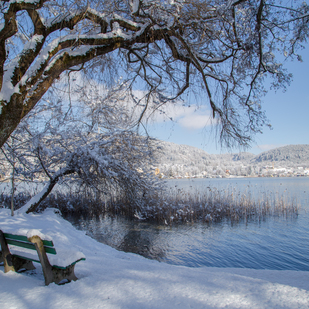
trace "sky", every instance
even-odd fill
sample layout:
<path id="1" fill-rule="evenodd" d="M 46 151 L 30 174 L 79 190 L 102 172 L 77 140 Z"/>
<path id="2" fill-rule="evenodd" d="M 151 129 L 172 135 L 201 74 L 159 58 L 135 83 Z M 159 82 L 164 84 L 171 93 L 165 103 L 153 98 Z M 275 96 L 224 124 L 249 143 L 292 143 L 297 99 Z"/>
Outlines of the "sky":
<path id="1" fill-rule="evenodd" d="M 263 133 L 255 136 L 255 140 L 251 147 L 246 151 L 256 154 L 275 148 L 293 144 L 309 144 L 309 79 L 308 75 L 309 71 L 309 46 L 301 52 L 303 63 L 296 60 L 288 62 L 285 65 L 289 72 L 293 74 L 293 81 L 286 91 L 269 91 L 263 99 L 263 108 L 266 112 L 266 115 L 272 126 L 272 130 L 265 126 Z M 215 130 L 210 128 L 209 112 L 205 107 L 196 111 L 194 107 L 195 102 L 191 102 L 193 107 L 170 110 L 170 114 L 173 118 L 173 121 L 163 120 L 163 118 L 147 126 L 149 135 L 164 141 L 193 146 L 202 149 L 211 154 L 225 153 L 229 151 L 235 152 L 239 152 L 239 149 L 231 149 L 233 150 L 222 149 L 215 135 Z"/>

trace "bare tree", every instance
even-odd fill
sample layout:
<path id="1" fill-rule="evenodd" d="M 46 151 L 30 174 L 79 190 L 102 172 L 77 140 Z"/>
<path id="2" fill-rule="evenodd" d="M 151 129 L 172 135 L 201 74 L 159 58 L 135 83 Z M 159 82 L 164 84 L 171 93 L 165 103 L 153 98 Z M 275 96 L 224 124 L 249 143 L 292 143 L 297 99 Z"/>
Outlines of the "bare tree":
<path id="1" fill-rule="evenodd" d="M 220 126 L 220 138 L 229 146 L 233 140 L 244 146 L 249 144 L 253 134 L 262 130 L 267 121 L 260 104 L 261 96 L 264 92 L 263 79 L 269 75 L 273 77 L 273 87 L 285 87 L 292 77 L 282 68 L 281 58 L 296 56 L 295 52 L 308 35 L 308 6 L 306 2 L 294 1 L 292 6 L 288 7 L 281 0 L 167 0 L 128 0 L 122 1 L 100 0 L 1 0 L 0 5 L 0 145 L 1 147 L 20 122 L 34 107 L 54 82 L 64 71 L 80 70 L 102 76 L 112 84 L 114 79 L 123 76 L 129 91 L 142 88 L 145 94 L 141 118 L 152 99 L 157 108 L 168 101 L 182 97 L 190 91 L 197 93 L 202 92 Z"/>
<path id="2" fill-rule="evenodd" d="M 35 179 L 45 183 L 44 188 L 24 205 L 21 211 L 30 212 L 37 211 L 41 203 L 51 192 L 58 182 L 64 183 L 79 190 L 87 188 L 98 194 L 104 194 L 108 197 L 112 194 L 122 196 L 132 208 L 139 209 L 145 197 L 158 187 L 151 165 L 153 149 L 150 144 L 150 139 L 137 134 L 129 130 L 132 122 L 131 117 L 115 103 L 120 101 L 119 94 L 123 92 L 119 88 L 114 99 L 114 93 L 107 91 L 104 98 L 93 93 L 90 99 L 86 93 L 96 88 L 88 86 L 79 96 L 79 106 L 75 101 L 72 106 L 66 102 L 62 102 L 60 96 L 50 92 L 47 101 L 43 100 L 25 117 L 5 144 L 1 149 L 0 164 L 8 166 L 4 169 L 9 173 L 13 168 L 13 176 L 15 171 L 19 181 L 29 182 Z"/>

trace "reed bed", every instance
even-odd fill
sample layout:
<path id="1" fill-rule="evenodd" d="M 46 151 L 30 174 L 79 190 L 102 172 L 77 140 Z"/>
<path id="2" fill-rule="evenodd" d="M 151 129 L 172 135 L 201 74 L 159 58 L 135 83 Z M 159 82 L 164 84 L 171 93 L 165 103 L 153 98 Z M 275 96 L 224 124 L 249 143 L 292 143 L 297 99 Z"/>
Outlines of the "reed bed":
<path id="1" fill-rule="evenodd" d="M 259 194 L 253 197 L 250 192 L 240 193 L 234 190 L 224 189 L 220 190 L 215 188 L 208 188 L 207 190 L 190 192 L 180 189 L 171 190 L 168 194 L 161 197 L 159 203 L 148 209 L 140 216 L 149 219 L 153 219 L 159 222 L 164 222 L 168 224 L 175 222 L 213 222 L 220 221 L 225 218 L 234 221 L 262 220 L 269 216 L 297 216 L 299 208 L 296 198 L 292 198 L 286 195 L 272 194 L 268 192 Z"/>
<path id="2" fill-rule="evenodd" d="M 183 189 L 180 189 L 176 188 L 161 191 L 151 195 L 144 194 L 143 198 L 137 203 L 132 204 L 126 197 L 115 193 L 108 196 L 99 194 L 91 191 L 75 193 L 69 192 L 52 194 L 45 200 L 41 206 L 42 210 L 47 207 L 57 208 L 65 215 L 85 215 L 89 216 L 107 214 L 125 216 L 132 219 L 139 220 L 153 221 L 159 224 L 169 224 L 195 222 L 203 222 L 208 223 L 215 222 L 227 219 L 233 222 L 237 221 L 262 220 L 270 216 L 297 216 L 299 208 L 296 198 L 291 198 L 286 194 L 282 194 L 270 192 L 260 193 L 253 195 L 249 190 L 242 193 L 230 188 L 222 189 L 212 188 L 208 187 L 202 191 L 194 190 L 187 191 Z M 15 209 L 19 208 L 30 198 L 28 194 L 24 195 L 19 193 L 15 200 Z M 10 208 L 10 196 L 4 194 L 0 194 L 0 206 Z"/>

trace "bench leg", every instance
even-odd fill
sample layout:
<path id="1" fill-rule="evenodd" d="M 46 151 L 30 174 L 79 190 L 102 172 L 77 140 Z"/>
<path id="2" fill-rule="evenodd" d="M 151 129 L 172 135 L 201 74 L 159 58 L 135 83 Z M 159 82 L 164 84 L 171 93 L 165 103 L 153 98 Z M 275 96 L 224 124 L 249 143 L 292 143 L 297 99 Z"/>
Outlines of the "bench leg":
<path id="1" fill-rule="evenodd" d="M 13 271 L 17 272 L 22 269 L 31 270 L 35 269 L 34 265 L 33 265 L 32 261 L 27 260 L 13 255 L 10 252 L 6 241 L 4 236 L 3 235 L 2 231 L 0 231 L 0 240 L 2 251 L 0 251 L 0 262 L 4 262 L 4 267 L 5 273 L 9 271 Z"/>
<path id="2" fill-rule="evenodd" d="M 21 270 L 31 270 L 35 269 L 34 265 L 33 265 L 32 261 L 21 258 L 17 256 L 12 255 L 12 262 L 14 266 L 16 272 L 20 271 Z"/>
<path id="3" fill-rule="evenodd" d="M 2 256 L 4 264 L 4 269 L 5 273 L 9 271 L 15 271 L 14 264 L 13 265 L 12 255 L 9 250 L 8 246 L 2 231 L 0 229 L 0 241 L 2 253 Z"/>
<path id="4" fill-rule="evenodd" d="M 54 267 L 52 267 L 53 275 L 53 281 L 57 284 L 66 279 L 67 280 L 70 282 L 71 280 L 75 281 L 78 279 L 75 275 L 74 273 L 74 269 L 75 265 L 71 265 L 67 267 L 65 268 L 67 269 L 61 269 Z"/>
<path id="5" fill-rule="evenodd" d="M 27 239 L 34 244 L 35 246 L 39 257 L 43 272 L 45 280 L 45 285 L 49 285 L 50 283 L 54 282 L 53 278 L 53 274 L 52 267 L 50 264 L 44 248 L 43 242 L 39 236 L 33 236 Z"/>
<path id="6" fill-rule="evenodd" d="M 74 271 L 75 264 L 69 266 L 64 269 L 56 268 L 58 267 L 51 266 L 44 248 L 43 242 L 39 236 L 31 236 L 33 237 L 27 239 L 31 242 L 34 243 L 35 246 L 41 263 L 44 276 L 45 280 L 45 285 L 49 285 L 50 283 L 54 282 L 57 284 L 66 279 L 70 282 L 72 280 L 76 281 L 77 277 L 75 276 Z"/>

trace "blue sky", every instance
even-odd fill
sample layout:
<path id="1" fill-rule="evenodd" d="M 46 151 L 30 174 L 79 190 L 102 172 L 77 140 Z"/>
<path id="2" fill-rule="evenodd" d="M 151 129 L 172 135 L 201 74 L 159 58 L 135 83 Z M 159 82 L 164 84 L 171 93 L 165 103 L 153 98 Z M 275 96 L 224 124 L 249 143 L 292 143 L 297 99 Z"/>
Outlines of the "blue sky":
<path id="1" fill-rule="evenodd" d="M 267 117 L 274 128 L 272 130 L 265 126 L 263 134 L 255 135 L 255 142 L 248 151 L 257 154 L 270 149 L 291 144 L 309 144 L 309 54 L 307 48 L 301 52 L 303 62 L 294 61 L 285 63 L 285 67 L 293 74 L 293 81 L 286 91 L 269 91 L 263 100 L 263 107 L 266 112 Z M 216 138 L 214 130 L 211 131 L 209 124 L 208 112 L 205 107 L 194 112 L 194 101 L 192 108 L 188 109 L 169 111 L 174 117 L 175 121 L 159 121 L 148 126 L 148 133 L 153 137 L 166 141 L 193 146 L 202 149 L 211 154 L 218 153 L 226 153 L 227 149 L 221 149 L 217 138 Z M 238 152 L 238 148 L 231 151 Z"/>

